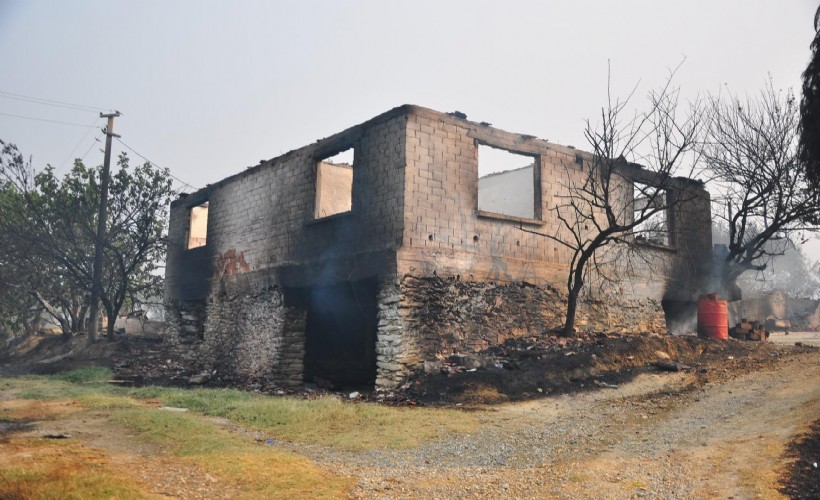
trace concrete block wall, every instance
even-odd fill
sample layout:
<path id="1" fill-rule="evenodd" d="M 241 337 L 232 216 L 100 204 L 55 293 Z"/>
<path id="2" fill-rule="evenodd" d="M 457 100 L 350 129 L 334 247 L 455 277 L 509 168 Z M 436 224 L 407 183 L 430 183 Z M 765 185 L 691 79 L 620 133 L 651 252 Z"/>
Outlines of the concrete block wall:
<path id="1" fill-rule="evenodd" d="M 168 254 L 167 295 L 174 297 L 187 293 L 193 288 L 205 289 L 199 295 L 206 296 L 211 286 L 225 276 L 251 271 L 276 270 L 284 266 L 317 265 L 324 261 L 339 261 L 370 253 L 396 249 L 401 243 L 403 223 L 405 116 L 395 114 L 373 120 L 251 168 L 191 195 L 179 199 L 172 204 Z M 352 211 L 321 219 L 314 219 L 316 168 L 318 160 L 351 146 L 355 147 Z M 187 250 L 184 243 L 190 207 L 209 201 L 207 244 L 200 249 Z M 198 275 L 205 275 L 207 283 L 189 281 L 192 270 L 183 268 L 192 258 L 201 255 Z"/>
<path id="2" fill-rule="evenodd" d="M 570 181 L 579 182 L 583 176 L 582 167 L 575 161 L 580 157 L 588 166 L 592 155 L 573 148 L 556 145 L 525 135 L 511 133 L 426 109 L 413 107 L 408 116 L 407 131 L 405 216 L 403 244 L 398 256 L 399 274 L 457 276 L 464 280 L 513 282 L 520 281 L 565 288 L 566 271 L 571 259 L 571 250 L 545 237 L 523 231 L 519 227 L 567 239 L 571 237 L 552 211 L 561 202 Z M 708 194 L 693 183 L 679 181 L 681 189 L 692 189 L 705 199 L 704 203 L 694 199 L 675 208 L 673 216 L 674 246 L 668 249 L 648 248 L 643 257 L 649 264 L 637 261 L 618 292 L 661 301 L 669 286 L 668 278 L 675 278 L 675 268 L 680 280 L 692 275 L 681 270 L 695 268 L 711 252 L 710 245 Z M 534 157 L 536 193 L 535 219 L 523 219 L 478 211 L 478 143 Z M 631 203 L 631 187 L 624 186 L 625 203 Z M 706 213 L 696 225 L 691 213 Z"/>
<path id="3" fill-rule="evenodd" d="M 303 367 L 306 310 L 284 305 L 283 290 L 287 287 L 307 287 L 349 279 L 356 274 L 395 277 L 395 250 L 401 242 L 406 118 L 402 113 L 391 113 L 259 165 L 172 203 L 166 278 L 166 307 L 169 319 L 168 340 L 195 367 L 248 378 L 270 378 L 285 383 L 300 383 Z M 316 220 L 314 216 L 318 161 L 353 146 L 355 150 L 351 212 Z M 209 202 L 207 244 L 188 251 L 186 242 L 190 208 Z M 193 333 L 187 304 L 196 304 L 199 331 Z"/>

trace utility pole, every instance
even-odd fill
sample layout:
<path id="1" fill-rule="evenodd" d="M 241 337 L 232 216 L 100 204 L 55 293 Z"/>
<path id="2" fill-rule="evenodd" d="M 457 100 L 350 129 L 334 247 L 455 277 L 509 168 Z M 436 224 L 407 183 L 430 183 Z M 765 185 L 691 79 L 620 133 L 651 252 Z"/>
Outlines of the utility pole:
<path id="1" fill-rule="evenodd" d="M 100 181 L 100 200 L 98 212 L 98 222 L 95 243 L 95 253 L 92 278 L 93 282 L 89 312 L 88 343 L 96 342 L 98 330 L 99 304 L 102 291 L 103 251 L 105 239 L 110 171 L 110 162 L 112 138 L 121 136 L 113 133 L 114 118 L 121 115 L 118 110 L 113 113 L 107 114 L 100 113 L 100 118 L 107 118 L 107 126 L 105 130 L 106 138 L 103 169 Z"/>

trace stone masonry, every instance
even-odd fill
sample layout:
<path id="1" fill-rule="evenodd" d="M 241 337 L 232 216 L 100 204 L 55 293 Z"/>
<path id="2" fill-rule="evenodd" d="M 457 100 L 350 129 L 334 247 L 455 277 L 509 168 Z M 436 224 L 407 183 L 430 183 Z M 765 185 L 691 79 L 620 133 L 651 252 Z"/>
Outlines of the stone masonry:
<path id="1" fill-rule="evenodd" d="M 437 355 L 480 350 L 511 336 L 534 335 L 561 325 L 569 252 L 548 239 L 520 228 L 561 235 L 561 228 L 550 212 L 569 179 L 580 174 L 588 153 L 408 104 L 332 136 L 253 167 L 172 202 L 166 277 L 167 341 L 182 357 L 202 369 L 293 385 L 319 378 L 353 379 L 382 388 L 396 387 Z M 647 246 L 643 265 L 633 266 L 620 280 L 583 298 L 577 326 L 597 330 L 664 330 L 662 300 L 688 302 L 696 298 L 711 251 L 709 197 L 700 183 L 680 179 L 668 195 L 686 200 L 669 211 L 670 245 Z M 535 199 L 533 219 L 478 211 L 479 144 L 530 157 Z M 317 171 L 322 161 L 350 148 L 354 150 L 350 194 L 350 211 L 317 218 Z M 208 203 L 206 244 L 188 249 L 191 209 Z M 651 184 L 650 174 L 636 170 L 634 180 Z"/>

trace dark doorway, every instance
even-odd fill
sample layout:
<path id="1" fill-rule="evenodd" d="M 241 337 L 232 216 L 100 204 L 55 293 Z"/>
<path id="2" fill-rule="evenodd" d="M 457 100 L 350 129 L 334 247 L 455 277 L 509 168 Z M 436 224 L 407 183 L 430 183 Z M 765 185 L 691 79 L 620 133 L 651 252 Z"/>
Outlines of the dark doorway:
<path id="1" fill-rule="evenodd" d="M 326 381 L 336 386 L 352 387 L 375 384 L 376 375 L 376 354 L 375 349 L 377 330 L 377 285 L 375 280 L 365 280 L 311 288 L 309 292 L 304 367 L 305 381 Z"/>

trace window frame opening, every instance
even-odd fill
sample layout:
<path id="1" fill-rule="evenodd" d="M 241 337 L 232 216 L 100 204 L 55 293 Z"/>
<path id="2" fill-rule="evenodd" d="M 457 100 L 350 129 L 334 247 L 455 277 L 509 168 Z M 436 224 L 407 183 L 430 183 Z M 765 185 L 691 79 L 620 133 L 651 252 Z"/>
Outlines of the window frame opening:
<path id="1" fill-rule="evenodd" d="M 205 202 L 188 208 L 187 219 L 187 227 L 185 240 L 186 244 L 186 250 L 191 250 L 203 247 L 207 245 L 208 222 L 209 210 L 209 201 L 206 200 Z M 204 216 L 204 220 L 200 220 Z"/>
<path id="2" fill-rule="evenodd" d="M 355 168 L 357 147 L 353 144 L 335 150 L 329 154 L 316 157 L 315 162 L 314 208 L 312 220 L 316 221 L 328 219 L 351 213 L 353 209 L 353 181 Z M 340 159 L 347 159 L 348 151 L 350 156 L 349 162 Z M 336 158 L 340 160 L 329 161 Z"/>
<path id="3" fill-rule="evenodd" d="M 476 141 L 478 176 L 476 190 L 476 210 L 479 217 L 514 221 L 539 225 L 543 224 L 541 201 L 542 192 L 541 179 L 541 154 L 516 150 L 481 141 Z M 506 158 L 496 152 L 491 153 L 496 157 L 482 165 L 482 150 L 486 153 L 492 150 L 508 154 Z M 525 157 L 531 159 L 528 165 L 518 167 L 509 164 L 516 161 L 510 157 Z M 525 194 L 525 201 L 521 203 L 521 191 L 517 187 L 522 187 Z M 521 210 L 520 207 L 531 204 L 531 210 L 527 209 Z M 494 169 L 494 171 L 483 173 L 484 169 Z M 531 177 L 526 175 L 526 170 L 531 170 Z M 518 179 L 523 173 L 527 180 Z M 488 186 L 492 180 L 496 181 L 494 186 Z M 507 168 L 496 169 L 502 165 Z"/>
<path id="4" fill-rule="evenodd" d="M 651 184 L 634 181 L 632 185 L 632 218 L 633 222 L 638 218 L 638 214 L 644 211 L 650 200 L 654 200 L 654 205 L 660 209 L 644 221 L 634 226 L 632 232 L 636 243 L 646 245 L 665 248 L 673 248 L 673 243 L 670 210 L 668 201 L 670 194 L 668 188 L 658 187 Z M 640 201 L 644 202 L 639 206 Z"/>

